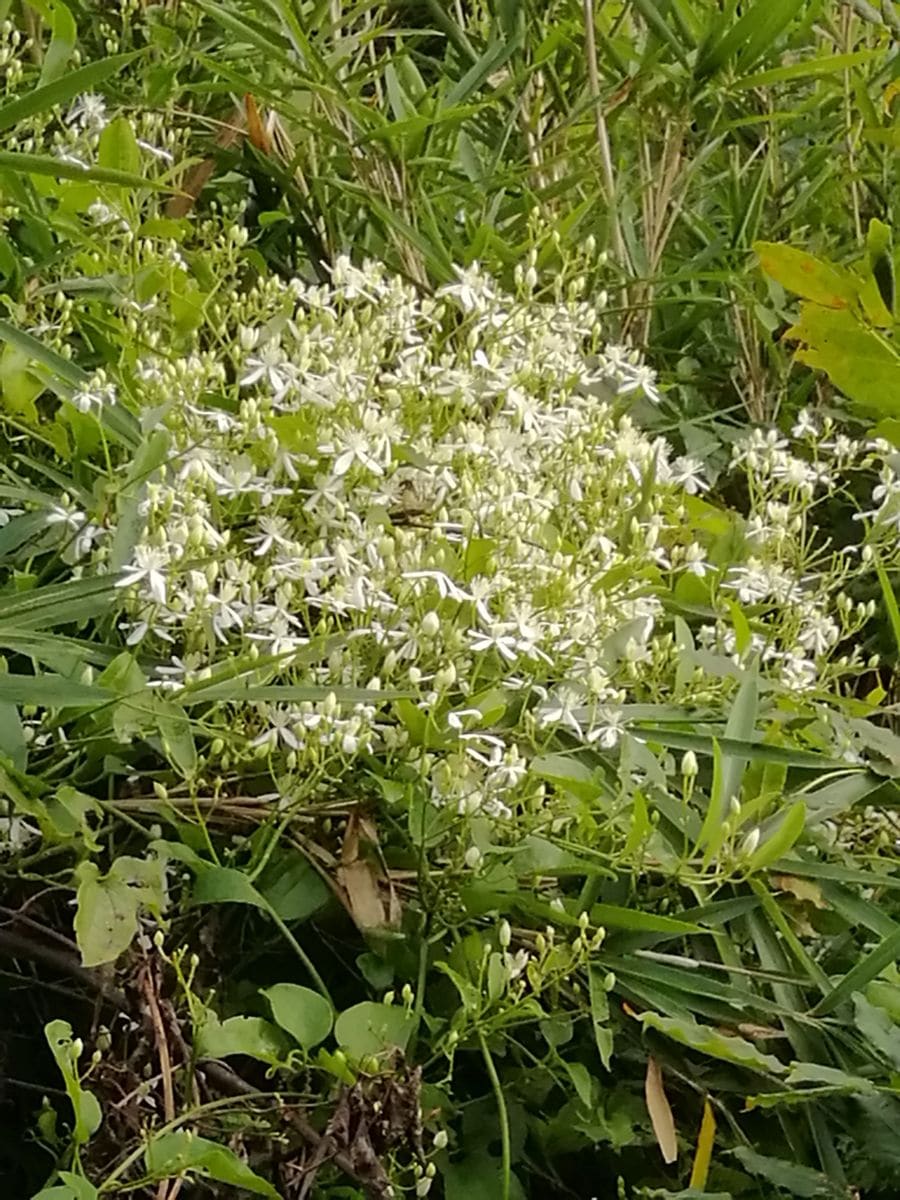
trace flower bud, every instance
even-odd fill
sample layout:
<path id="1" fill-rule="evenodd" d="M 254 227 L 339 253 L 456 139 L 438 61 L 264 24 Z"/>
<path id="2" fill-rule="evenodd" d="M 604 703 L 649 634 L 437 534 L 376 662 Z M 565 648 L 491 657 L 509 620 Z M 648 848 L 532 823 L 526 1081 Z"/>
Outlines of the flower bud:
<path id="1" fill-rule="evenodd" d="M 681 765 L 681 772 L 684 778 L 695 778 L 699 770 L 698 761 L 696 755 L 692 750 L 687 750 L 682 758 Z"/>
<path id="2" fill-rule="evenodd" d="M 502 949 L 507 949 L 511 942 L 511 928 L 508 921 L 504 919 L 499 926 L 498 935 L 498 941 Z"/>

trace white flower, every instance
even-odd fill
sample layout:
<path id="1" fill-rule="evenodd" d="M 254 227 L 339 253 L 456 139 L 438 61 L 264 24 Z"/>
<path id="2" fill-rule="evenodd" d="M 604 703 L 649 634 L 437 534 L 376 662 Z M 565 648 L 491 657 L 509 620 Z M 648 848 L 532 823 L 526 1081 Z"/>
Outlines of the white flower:
<path id="1" fill-rule="evenodd" d="M 603 749 L 612 749 L 618 744 L 625 727 L 623 714 L 607 708 L 600 708 L 597 712 L 596 716 L 599 723 L 592 725 L 585 735 L 585 741 L 590 744 L 596 743 Z"/>
<path id="2" fill-rule="evenodd" d="M 261 516 L 259 522 L 260 533 L 246 539 L 248 545 L 255 546 L 254 555 L 259 557 L 265 554 L 274 547 L 289 549 L 293 546 L 289 536 L 290 527 L 286 519 L 276 516 Z"/>
<path id="3" fill-rule="evenodd" d="M 135 583 L 144 583 L 150 596 L 157 604 L 166 605 L 166 578 L 165 569 L 169 563 L 168 555 L 160 549 L 142 545 L 135 548 L 133 562 L 124 568 L 124 573 L 116 582 L 115 587 L 120 588 L 130 586 Z"/>
<path id="4" fill-rule="evenodd" d="M 581 689 L 566 685 L 562 685 L 553 692 L 552 696 L 537 707 L 536 714 L 539 726 L 544 727 L 561 725 L 580 738 L 584 736 L 583 723 L 585 694 Z"/>
<path id="5" fill-rule="evenodd" d="M 267 706 L 265 711 L 268 727 L 256 738 L 250 742 L 251 747 L 267 744 L 274 750 L 280 740 L 291 750 L 298 750 L 302 747 L 294 728 L 301 723 L 299 716 L 296 712 L 284 706 Z"/>
<path id="6" fill-rule="evenodd" d="M 290 364 L 286 362 L 284 354 L 278 343 L 273 340 L 263 345 L 255 355 L 247 358 L 244 372 L 239 381 L 241 387 L 247 387 L 264 380 L 272 391 L 274 398 L 280 400 L 294 381 L 293 372 Z"/>
<path id="7" fill-rule="evenodd" d="M 100 133 L 107 125 L 106 106 L 103 98 L 91 93 L 84 93 L 76 99 L 65 118 L 67 124 L 75 128 L 79 128 L 94 133 Z"/>
<path id="8" fill-rule="evenodd" d="M 801 410 L 791 431 L 794 438 L 817 438 L 820 432 L 819 425 L 813 410 L 807 407 Z"/>
<path id="9" fill-rule="evenodd" d="M 696 542 L 692 542 L 685 549 L 682 563 L 685 570 L 701 579 L 713 569 L 705 558 L 703 549 Z"/>

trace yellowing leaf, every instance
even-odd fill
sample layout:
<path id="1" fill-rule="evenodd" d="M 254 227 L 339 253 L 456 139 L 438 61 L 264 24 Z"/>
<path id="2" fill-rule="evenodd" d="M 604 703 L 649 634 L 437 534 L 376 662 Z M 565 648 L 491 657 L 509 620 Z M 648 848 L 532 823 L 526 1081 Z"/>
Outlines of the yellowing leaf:
<path id="1" fill-rule="evenodd" d="M 701 1192 L 705 1190 L 711 1161 L 716 1129 L 716 1124 L 713 1111 L 708 1099 L 705 1099 L 703 1113 L 690 1180 L 690 1188 Z"/>
<path id="2" fill-rule="evenodd" d="M 775 874 L 770 877 L 772 886 L 778 890 L 790 893 L 799 900 L 813 904 L 816 908 L 823 909 L 827 908 L 827 904 L 823 898 L 820 885 L 810 879 L 802 879 L 796 876 Z"/>
<path id="3" fill-rule="evenodd" d="M 648 1059 L 645 1083 L 645 1099 L 653 1130 L 665 1163 L 670 1164 L 677 1160 L 678 1153 L 677 1138 L 674 1120 L 670 1106 L 664 1090 L 661 1068 L 652 1055 Z"/>
<path id="4" fill-rule="evenodd" d="M 800 320 L 786 332 L 785 338 L 802 343 L 803 347 L 797 353 L 798 360 L 827 374 L 834 385 L 851 399 L 871 410 L 889 413 L 900 411 L 900 358 L 889 342 L 873 330 L 868 329 L 848 310 L 837 310 L 811 304 L 802 305 Z"/>
<path id="5" fill-rule="evenodd" d="M 856 299 L 858 284 L 850 274 L 805 252 L 790 246 L 776 243 L 755 242 L 753 248 L 765 273 L 782 285 L 787 291 L 832 309 L 844 309 Z"/>

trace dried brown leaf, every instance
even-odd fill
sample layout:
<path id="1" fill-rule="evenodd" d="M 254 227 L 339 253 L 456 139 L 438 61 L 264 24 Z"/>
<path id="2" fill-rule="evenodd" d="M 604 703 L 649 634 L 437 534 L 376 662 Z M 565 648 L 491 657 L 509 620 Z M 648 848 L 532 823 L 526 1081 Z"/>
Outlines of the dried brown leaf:
<path id="1" fill-rule="evenodd" d="M 678 1152 L 677 1138 L 673 1114 L 664 1090 L 661 1067 L 651 1055 L 648 1059 L 645 1083 L 645 1099 L 653 1130 L 665 1163 L 670 1164 L 677 1160 Z"/>

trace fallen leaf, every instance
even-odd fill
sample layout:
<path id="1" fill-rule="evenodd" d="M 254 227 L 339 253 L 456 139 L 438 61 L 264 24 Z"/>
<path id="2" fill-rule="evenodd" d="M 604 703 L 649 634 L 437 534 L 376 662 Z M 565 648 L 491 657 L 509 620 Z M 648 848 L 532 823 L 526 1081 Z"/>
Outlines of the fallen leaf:
<path id="1" fill-rule="evenodd" d="M 664 1090 L 661 1067 L 651 1055 L 648 1059 L 645 1083 L 645 1100 L 655 1136 L 666 1164 L 674 1163 L 678 1156 L 677 1137 L 673 1115 Z"/>

